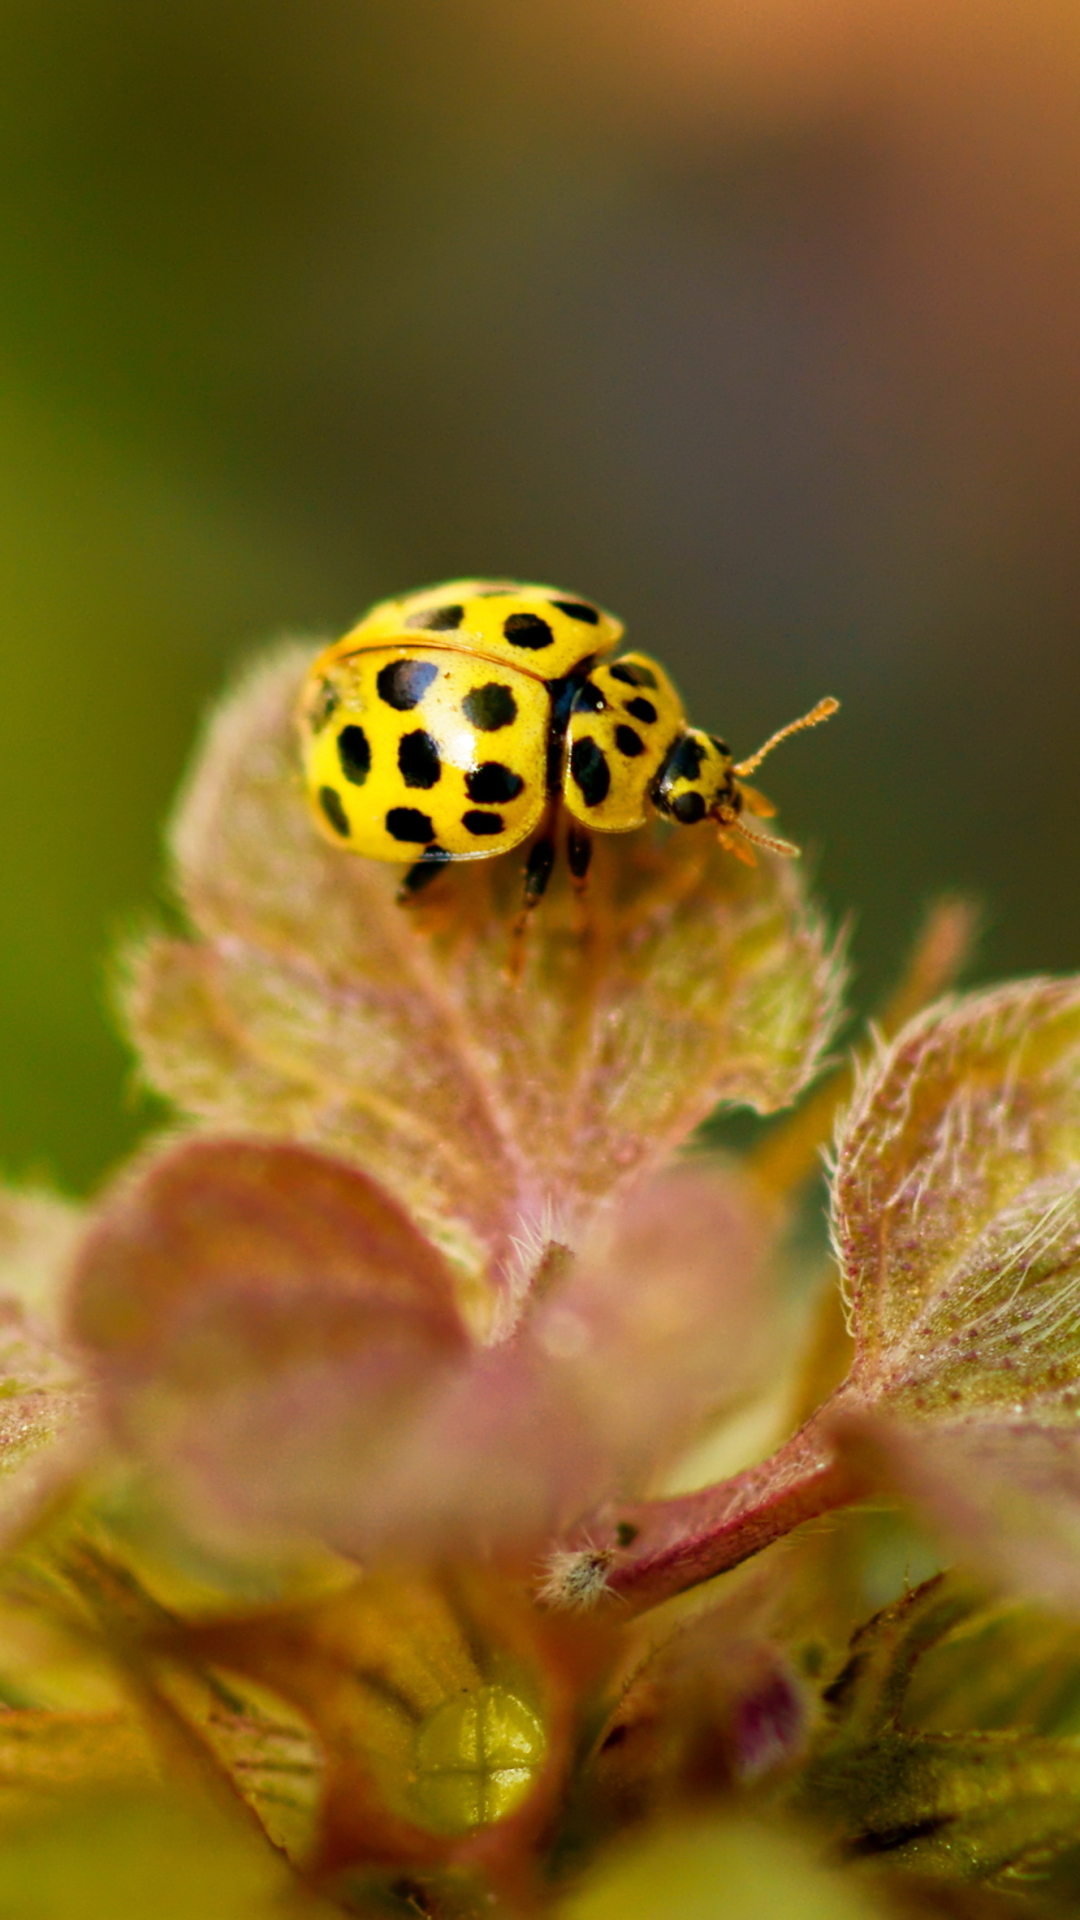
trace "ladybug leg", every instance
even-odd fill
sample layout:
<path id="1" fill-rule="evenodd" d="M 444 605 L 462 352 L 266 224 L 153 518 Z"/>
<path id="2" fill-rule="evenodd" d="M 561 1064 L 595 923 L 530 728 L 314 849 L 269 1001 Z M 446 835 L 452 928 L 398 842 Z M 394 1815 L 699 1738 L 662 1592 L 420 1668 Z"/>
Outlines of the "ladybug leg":
<path id="1" fill-rule="evenodd" d="M 398 890 L 396 898 L 399 905 L 406 906 L 424 890 L 452 858 L 451 854 L 439 847 L 430 847 L 425 855 L 408 870 Z"/>
<path id="2" fill-rule="evenodd" d="M 530 915 L 544 896 L 554 867 L 556 852 L 554 829 L 557 805 L 550 805 L 540 831 L 531 848 L 525 864 L 521 907 L 512 928 L 507 970 L 509 979 L 515 984 L 520 980 L 525 958 L 525 936 Z"/>
<path id="3" fill-rule="evenodd" d="M 522 908 L 522 915 L 529 913 L 539 902 L 546 891 L 554 866 L 556 849 L 553 837 L 545 830 L 532 846 L 525 866 Z"/>
<path id="4" fill-rule="evenodd" d="M 592 855 L 592 837 L 586 829 L 573 821 L 568 830 L 567 849 L 568 866 L 573 880 L 579 891 L 583 890 L 591 861 Z"/>

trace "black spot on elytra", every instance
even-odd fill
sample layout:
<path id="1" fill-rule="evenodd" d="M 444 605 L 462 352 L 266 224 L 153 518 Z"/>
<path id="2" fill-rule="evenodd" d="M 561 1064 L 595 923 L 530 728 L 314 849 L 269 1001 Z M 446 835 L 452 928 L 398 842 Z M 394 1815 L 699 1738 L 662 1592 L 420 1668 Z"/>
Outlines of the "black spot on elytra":
<path id="1" fill-rule="evenodd" d="M 704 818 L 706 810 L 704 798 L 699 792 L 689 791 L 678 795 L 671 801 L 670 810 L 675 819 L 682 824 L 695 824 Z"/>
<path id="2" fill-rule="evenodd" d="M 524 790 L 525 781 L 500 762 L 488 762 L 482 764 L 466 776 L 466 789 L 470 799 L 484 804 L 495 805 L 507 803 L 517 797 Z"/>
<path id="3" fill-rule="evenodd" d="M 705 755 L 703 747 L 687 733 L 674 746 L 664 768 L 665 779 L 674 780 L 679 779 L 694 780 L 698 778 Z"/>
<path id="4" fill-rule="evenodd" d="M 459 627 L 464 616 L 464 606 L 459 604 L 452 604 L 423 609 L 408 616 L 403 623 L 406 628 L 428 631 L 453 631 Z"/>
<path id="5" fill-rule="evenodd" d="M 432 841 L 436 836 L 431 818 L 417 809 L 406 807 L 395 807 L 388 811 L 385 818 L 386 829 L 390 836 L 403 843 L 420 844 Z"/>
<path id="6" fill-rule="evenodd" d="M 717 736 L 710 736 L 712 744 L 724 757 L 730 758 L 731 754 L 731 749 L 729 745 Z"/>
<path id="7" fill-rule="evenodd" d="M 633 729 L 625 725 L 619 724 L 615 730 L 615 742 L 618 749 L 623 755 L 629 758 L 635 757 L 644 751 L 644 743 L 640 735 Z"/>
<path id="8" fill-rule="evenodd" d="M 318 800 L 323 813 L 334 831 L 343 838 L 348 838 L 350 831 L 349 822 L 340 797 L 336 790 L 328 786 L 323 786 L 319 789 Z"/>
<path id="9" fill-rule="evenodd" d="M 653 724 L 657 719 L 658 715 L 657 708 L 648 700 L 642 696 L 638 696 L 623 703 L 625 711 L 644 724 Z"/>
<path id="10" fill-rule="evenodd" d="M 490 682 L 470 691 L 462 701 L 462 710 L 466 718 L 481 731 L 495 731 L 511 724 L 517 718 L 517 705 L 511 688 L 496 682 Z"/>
<path id="11" fill-rule="evenodd" d="M 635 663 L 619 662 L 611 666 L 610 670 L 612 677 L 628 685 L 656 689 L 659 684 L 655 675 L 649 668 Z"/>
<path id="12" fill-rule="evenodd" d="M 363 729 L 358 724 L 348 724 L 338 734 L 337 747 L 339 761 L 344 778 L 354 785 L 363 785 L 370 771 L 371 761 L 370 745 Z"/>
<path id="13" fill-rule="evenodd" d="M 496 835 L 504 831 L 504 822 L 502 816 L 496 813 L 472 809 L 462 815 L 462 823 L 471 834 L 479 837 Z"/>
<path id="14" fill-rule="evenodd" d="M 574 703 L 574 711 L 593 714 L 606 711 L 608 703 L 601 689 L 593 681 L 586 681 L 577 694 Z"/>
<path id="15" fill-rule="evenodd" d="M 379 696 L 387 704 L 398 711 L 409 711 L 415 708 L 438 675 L 438 668 L 433 662 L 399 659 L 385 665 L 378 673 L 376 683 Z"/>
<path id="16" fill-rule="evenodd" d="M 319 733 L 333 714 L 339 704 L 339 694 L 330 682 L 323 679 L 311 702 L 308 712 L 308 720 L 312 733 Z"/>
<path id="17" fill-rule="evenodd" d="M 570 770 L 573 778 L 581 791 L 586 804 L 591 807 L 599 805 L 607 795 L 610 787 L 610 773 L 605 755 L 594 739 L 587 736 L 574 742 L 570 757 Z"/>
<path id="18" fill-rule="evenodd" d="M 588 604 L 564 599 L 553 599 L 550 604 L 571 618 L 586 624 L 597 625 L 600 617 L 597 609 Z"/>
<path id="19" fill-rule="evenodd" d="M 429 789 L 436 785 L 440 778 L 442 769 L 438 746 L 433 737 L 421 728 L 402 736 L 398 749 L 398 766 L 407 787 Z"/>
<path id="20" fill-rule="evenodd" d="M 503 632 L 506 638 L 513 646 L 532 651 L 538 651 L 546 648 L 553 643 L 554 635 L 551 626 L 539 616 L 530 612 L 517 612 L 508 616 L 503 622 Z"/>

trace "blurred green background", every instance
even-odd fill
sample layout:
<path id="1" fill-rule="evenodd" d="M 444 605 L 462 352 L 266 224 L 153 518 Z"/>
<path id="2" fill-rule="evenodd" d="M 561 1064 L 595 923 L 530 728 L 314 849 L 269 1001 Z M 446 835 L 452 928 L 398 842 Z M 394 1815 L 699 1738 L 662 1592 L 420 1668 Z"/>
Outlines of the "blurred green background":
<path id="1" fill-rule="evenodd" d="M 140 1122 L 105 1011 L 106 955 L 160 885 L 162 823 L 205 707 L 234 661 L 281 629 L 334 633 L 376 596 L 461 572 L 537 576 L 606 602 L 671 665 L 698 719 L 743 750 L 826 691 L 844 698 L 842 717 L 769 768 L 783 827 L 809 846 L 832 909 L 854 908 L 858 994 L 873 998 L 934 890 L 961 885 L 988 903 L 982 974 L 1080 965 L 1080 759 L 1076 751 L 1080 545 L 1080 18 L 1066 6 L 903 0 L 761 0 L 740 11 L 702 0 L 5 0 L 0 14 L 0 410 L 6 445 L 0 537 L 0 1164 L 86 1188 L 126 1146 Z"/>

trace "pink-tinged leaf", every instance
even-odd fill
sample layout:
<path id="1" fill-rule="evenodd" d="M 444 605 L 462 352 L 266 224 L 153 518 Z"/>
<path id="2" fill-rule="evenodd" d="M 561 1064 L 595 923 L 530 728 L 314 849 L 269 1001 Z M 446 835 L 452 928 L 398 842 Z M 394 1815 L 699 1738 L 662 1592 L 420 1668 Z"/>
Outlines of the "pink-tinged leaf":
<path id="1" fill-rule="evenodd" d="M 676 1633 L 656 1636 L 642 1659 L 636 1634 L 640 1663 L 624 1680 L 612 1711 L 599 1727 L 585 1779 L 599 1814 L 624 1818 L 627 1805 L 644 1814 L 692 1799 L 706 1779 L 715 1793 L 790 1771 L 808 1743 L 811 1696 L 780 1645 L 769 1637 L 762 1594 L 751 1582 L 723 1589 L 717 1604 L 683 1617 Z"/>
<path id="2" fill-rule="evenodd" d="M 839 1417 L 835 1436 L 848 1458 L 869 1479 L 909 1500 L 930 1519 L 940 1537 L 1003 1589 L 1074 1611 L 1080 1606 L 1080 1437 L 1058 1426 L 1002 1420 L 910 1424 L 870 1415 Z"/>
<path id="3" fill-rule="evenodd" d="M 638 1487 L 699 1431 L 700 1423 L 762 1384 L 789 1329 L 763 1270 L 774 1221 L 757 1203 L 755 1190 L 736 1174 L 700 1163 L 673 1167 L 640 1186 L 595 1230 L 576 1265 L 536 1303 L 527 1327 L 530 1340 L 558 1374 L 560 1397 L 586 1412 L 610 1463 L 610 1484 Z"/>
<path id="4" fill-rule="evenodd" d="M 1080 1280 L 1072 1280 L 1074 1202 L 1080 1194 L 1080 982 L 1040 980 L 1014 985 L 933 1010 L 907 1027 L 863 1085 L 841 1135 L 835 1186 L 835 1231 L 858 1340 L 854 1378 L 865 1391 L 912 1410 L 944 1411 L 955 1391 L 972 1407 L 993 1400 L 1010 1410 L 1033 1391 L 1052 1400 L 1072 1376 L 1080 1319 L 1070 1308 Z M 1007 1365 L 1010 1350 L 1021 1371 Z M 997 1380 L 988 1394 L 987 1372 Z"/>
<path id="5" fill-rule="evenodd" d="M 0 1539 L 10 1539 L 73 1474 L 90 1445 L 88 1397 L 75 1357 L 67 1350 L 57 1329 L 58 1303 L 78 1225 L 76 1211 L 46 1195 L 0 1192 Z"/>
<path id="6" fill-rule="evenodd" d="M 616 1487 L 637 1491 L 698 1425 L 762 1377 L 769 1332 L 777 1329 L 759 1276 L 764 1226 L 735 1177 L 683 1167 L 644 1184 L 588 1242 L 579 1260 L 554 1277 L 512 1339 L 497 1348 L 480 1351 L 425 1403 L 376 1485 L 354 1481 L 342 1487 L 341 1540 L 358 1553 L 376 1537 L 430 1550 L 462 1545 L 536 1550 L 551 1533 Z"/>
<path id="7" fill-rule="evenodd" d="M 958 1539 L 1026 1590 L 1080 1596 L 1080 1169 L 1080 982 L 1027 982 L 938 1007 L 910 1024 L 865 1077 L 840 1139 L 834 1195 L 836 1240 L 856 1343 L 850 1375 L 806 1426 L 771 1459 L 726 1483 L 670 1501 L 606 1504 L 577 1545 L 578 1554 L 604 1551 L 606 1588 L 642 1606 L 724 1570 L 805 1520 L 883 1484 L 902 1484 L 932 1506 Z M 991 1536 L 1013 1512 L 1018 1520 L 1005 1570 Z M 574 1579 L 568 1543 L 555 1564 Z"/>
<path id="8" fill-rule="evenodd" d="M 97 1364 L 114 1432 L 126 1447 L 170 1479 L 175 1501 L 218 1538 L 264 1529 L 280 1537 L 305 1529 L 360 1557 L 390 1545 L 424 1556 L 480 1549 L 535 1554 L 546 1538 L 616 1486 L 632 1492 L 710 1415 L 759 1378 L 768 1356 L 759 1267 L 765 1226 L 733 1175 L 683 1167 L 647 1183 L 593 1236 L 580 1259 L 550 1260 L 548 1285 L 513 1337 L 494 1349 L 470 1346 L 452 1307 L 450 1271 L 398 1208 L 358 1171 L 301 1148 L 188 1139 L 121 1186 L 91 1227 L 76 1264 L 73 1316 L 78 1336 Z"/>
<path id="9" fill-rule="evenodd" d="M 238 1529 L 331 1531 L 350 1479 L 377 1478 L 399 1428 L 466 1346 L 445 1263 L 396 1205 L 358 1171 L 294 1146 L 193 1140 L 172 1148 L 107 1198 L 85 1239 L 76 1264 L 73 1301 L 74 1332 L 97 1364 L 114 1432 L 147 1463 L 163 1471 L 194 1511 L 229 1540 Z"/>
<path id="10" fill-rule="evenodd" d="M 176 823 L 174 845 L 180 890 L 195 930 L 191 941 L 152 941 L 131 961 L 128 1013 L 147 1076 L 191 1115 L 218 1129 L 284 1134 L 358 1161 L 392 1192 L 445 1250 L 466 1282 L 503 1290 L 486 1308 L 505 1322 L 550 1238 L 576 1245 L 603 1199 L 665 1158 L 721 1100 L 770 1110 L 793 1099 L 812 1073 L 833 1022 L 839 975 L 820 928 L 807 912 L 794 865 L 767 856 L 753 874 L 719 850 L 710 827 L 600 836 L 586 894 L 578 899 L 561 868 L 528 928 L 515 978 L 512 930 L 520 902 L 521 862 L 513 856 L 452 866 L 407 910 L 394 903 L 401 870 L 326 844 L 313 827 L 300 783 L 292 713 L 307 656 L 294 648 L 261 667 L 219 713 Z"/>
<path id="11" fill-rule="evenodd" d="M 840 1143 L 836 1184 L 836 1234 L 852 1306 L 857 1352 L 851 1378 L 834 1403 L 834 1425 L 852 1459 L 929 1507 L 952 1540 L 1013 1587 L 1076 1604 L 1080 1597 L 1080 983 L 1064 980 L 1026 982 L 940 1009 L 909 1026 L 863 1086 Z"/>

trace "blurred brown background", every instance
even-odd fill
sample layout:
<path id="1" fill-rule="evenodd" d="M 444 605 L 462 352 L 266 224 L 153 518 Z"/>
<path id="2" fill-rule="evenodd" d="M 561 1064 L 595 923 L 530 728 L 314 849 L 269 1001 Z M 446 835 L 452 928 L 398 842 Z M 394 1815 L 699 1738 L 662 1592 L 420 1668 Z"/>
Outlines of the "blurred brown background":
<path id="1" fill-rule="evenodd" d="M 103 1010 L 107 952 L 151 901 L 160 870 L 160 826 L 206 702 L 243 651 L 281 628 L 335 631 L 375 596 L 464 571 L 542 577 L 607 602 L 672 666 L 696 717 L 744 750 L 826 690 L 844 698 L 842 718 L 778 756 L 768 775 L 786 829 L 810 845 L 832 909 L 855 908 L 859 995 L 873 998 L 932 890 L 960 884 L 989 904 L 982 973 L 1080 966 L 1080 762 L 1075 747 L 1080 606 L 1080 18 L 1074 6 L 993 0 L 355 0 L 5 0 L 0 18 L 0 416 L 4 426 L 0 758 L 0 1163 L 86 1186 L 125 1145 L 140 1121 Z"/>

